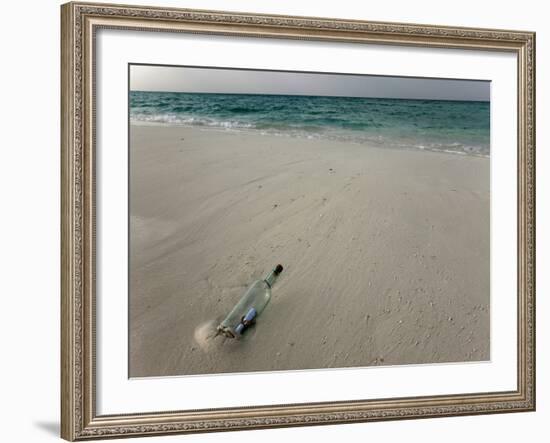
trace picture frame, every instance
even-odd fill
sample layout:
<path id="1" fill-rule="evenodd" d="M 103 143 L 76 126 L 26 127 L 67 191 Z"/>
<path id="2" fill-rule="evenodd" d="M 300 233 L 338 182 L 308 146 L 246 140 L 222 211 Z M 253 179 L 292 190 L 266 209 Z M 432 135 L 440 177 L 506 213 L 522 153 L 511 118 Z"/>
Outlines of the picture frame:
<path id="1" fill-rule="evenodd" d="M 535 34 L 530 32 L 303 17 L 273 16 L 257 14 L 71 2 L 61 6 L 61 106 L 61 269 L 61 437 L 70 441 L 101 438 L 141 436 L 345 423 L 529 411 L 535 411 Z M 235 407 L 201 407 L 178 410 L 171 409 L 142 412 L 131 410 L 106 414 L 98 413 L 99 395 L 97 351 L 98 307 L 98 268 L 97 253 L 101 239 L 97 232 L 96 214 L 102 210 L 95 191 L 103 174 L 98 170 L 96 113 L 97 73 L 97 33 L 101 30 L 112 30 L 122 33 L 133 32 L 260 39 L 265 41 L 314 42 L 448 50 L 454 49 L 514 54 L 517 61 L 517 139 L 514 143 L 517 147 L 517 198 L 514 202 L 517 226 L 516 306 L 517 329 L 515 389 L 431 395 L 380 397 L 308 402 L 246 405 Z"/>

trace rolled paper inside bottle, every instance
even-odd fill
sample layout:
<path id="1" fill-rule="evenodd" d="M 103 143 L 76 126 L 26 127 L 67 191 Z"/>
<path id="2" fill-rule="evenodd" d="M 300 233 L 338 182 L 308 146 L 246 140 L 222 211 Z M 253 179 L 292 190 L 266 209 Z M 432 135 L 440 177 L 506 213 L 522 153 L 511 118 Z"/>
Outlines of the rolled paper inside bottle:
<path id="1" fill-rule="evenodd" d="M 244 317 L 243 317 L 241 322 L 235 327 L 235 331 L 238 335 L 242 335 L 242 334 L 246 328 L 250 323 L 256 316 L 257 312 L 255 308 L 251 308 Z"/>
<path id="2" fill-rule="evenodd" d="M 249 322 L 251 321 L 255 318 L 257 313 L 255 308 L 251 308 L 244 317 L 243 320 L 243 322 Z"/>

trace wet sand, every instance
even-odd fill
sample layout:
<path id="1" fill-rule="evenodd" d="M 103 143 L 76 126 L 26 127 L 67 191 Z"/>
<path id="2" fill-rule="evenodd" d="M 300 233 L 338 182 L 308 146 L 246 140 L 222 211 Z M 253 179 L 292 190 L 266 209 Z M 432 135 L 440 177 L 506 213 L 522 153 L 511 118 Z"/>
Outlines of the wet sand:
<path id="1" fill-rule="evenodd" d="M 489 353 L 489 159 L 424 151 L 392 150 L 356 144 L 170 126 L 130 126 L 130 375 L 134 377 L 476 361 L 489 360 Z M 286 267 L 273 290 L 273 299 L 255 324 L 239 341 L 212 336 L 215 326 L 228 313 L 252 281 L 262 277 L 279 262 Z"/>

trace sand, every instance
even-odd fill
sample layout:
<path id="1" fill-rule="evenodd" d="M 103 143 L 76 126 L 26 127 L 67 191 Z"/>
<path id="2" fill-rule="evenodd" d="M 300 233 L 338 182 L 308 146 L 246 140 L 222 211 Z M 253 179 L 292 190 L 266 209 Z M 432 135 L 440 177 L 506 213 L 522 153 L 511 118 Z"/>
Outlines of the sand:
<path id="1" fill-rule="evenodd" d="M 357 144 L 171 126 L 130 126 L 130 373 L 132 377 L 478 361 L 489 360 L 490 242 L 489 159 L 462 155 L 371 147 Z M 253 327 L 239 340 L 211 336 L 217 323 L 227 314 L 253 280 L 261 278 L 279 262 L 286 268 L 274 288 L 271 302 Z"/>

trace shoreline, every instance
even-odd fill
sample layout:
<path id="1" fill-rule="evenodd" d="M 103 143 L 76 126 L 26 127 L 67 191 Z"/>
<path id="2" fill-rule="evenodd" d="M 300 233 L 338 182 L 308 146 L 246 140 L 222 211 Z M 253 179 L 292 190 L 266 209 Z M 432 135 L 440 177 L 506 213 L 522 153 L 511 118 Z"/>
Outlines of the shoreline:
<path id="1" fill-rule="evenodd" d="M 418 364 L 487 361 L 490 357 L 489 292 L 489 158 L 416 149 L 402 150 L 333 141 L 279 137 L 176 126 L 130 124 L 130 377 L 137 377 Z M 254 279 L 261 278 L 279 261 L 285 267 L 267 309 L 241 340 L 211 339 L 211 332 Z"/>
<path id="2" fill-rule="evenodd" d="M 225 128 L 217 126 L 199 125 L 180 123 L 158 122 L 153 121 L 133 120 L 129 119 L 129 127 L 135 126 L 152 127 L 169 127 L 203 131 L 210 131 L 231 134 L 238 134 L 240 133 L 265 137 L 279 137 L 302 140 L 315 140 L 328 141 L 338 143 L 347 143 L 357 145 L 365 146 L 369 148 L 409 151 L 431 152 L 490 159 L 490 154 L 483 154 L 470 152 L 449 150 L 414 146 L 409 147 L 405 146 L 385 146 L 381 143 L 377 143 L 370 140 L 347 140 L 313 135 L 307 136 L 290 132 L 266 133 L 259 129 L 239 127 L 229 128 Z"/>

